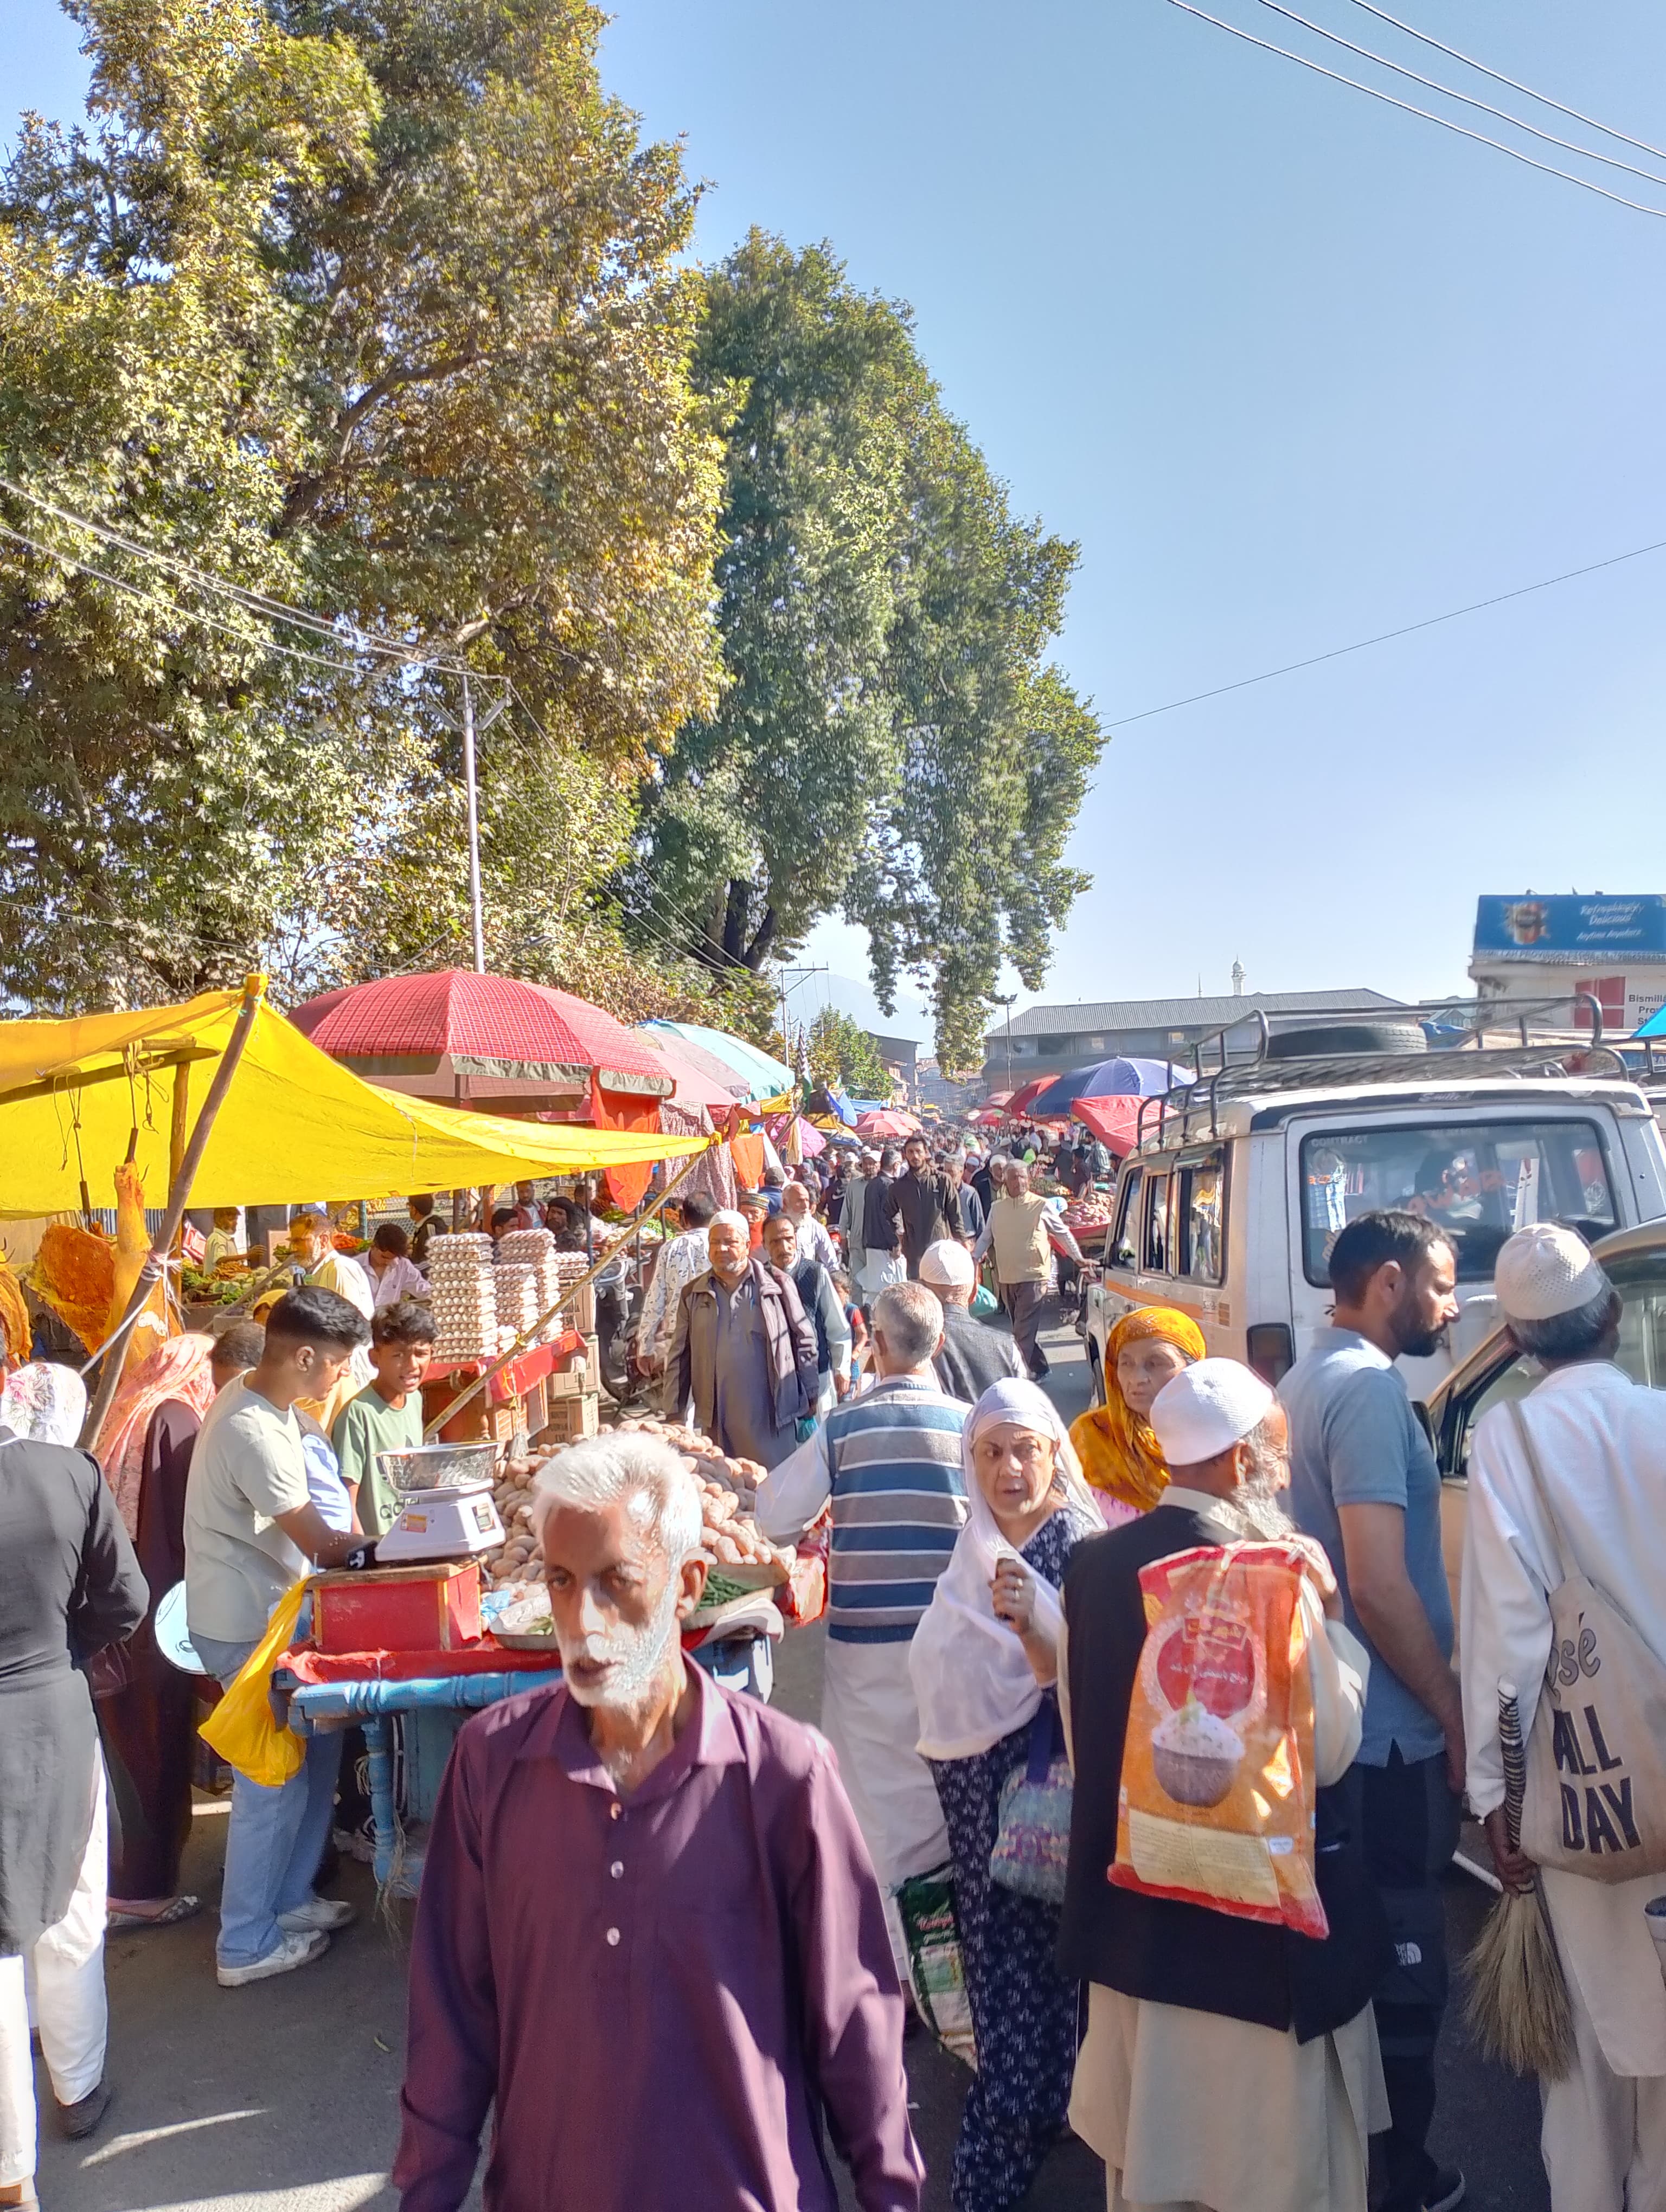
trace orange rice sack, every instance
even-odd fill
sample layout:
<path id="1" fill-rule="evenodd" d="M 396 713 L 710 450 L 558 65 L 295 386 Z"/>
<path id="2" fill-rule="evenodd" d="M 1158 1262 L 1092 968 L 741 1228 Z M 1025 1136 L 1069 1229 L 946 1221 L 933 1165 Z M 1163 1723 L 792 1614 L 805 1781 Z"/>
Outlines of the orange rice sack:
<path id="1" fill-rule="evenodd" d="M 1148 1626 L 1130 1707 L 1122 1771 L 1116 1859 L 1108 1876 L 1116 1885 L 1322 1937 L 1329 1931 L 1315 1881 L 1314 1705 L 1307 1660 L 1309 1626 L 1298 1598 L 1303 1574 L 1329 1579 L 1300 1543 L 1271 1542 L 1196 1548 L 1149 1565 L 1140 1573 Z"/>

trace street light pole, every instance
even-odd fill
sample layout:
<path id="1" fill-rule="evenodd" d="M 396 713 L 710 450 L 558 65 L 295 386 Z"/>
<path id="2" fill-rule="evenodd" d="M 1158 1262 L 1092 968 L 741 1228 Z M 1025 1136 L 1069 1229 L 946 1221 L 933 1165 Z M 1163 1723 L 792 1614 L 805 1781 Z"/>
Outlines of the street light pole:
<path id="1" fill-rule="evenodd" d="M 477 973 L 485 973 L 483 936 L 483 902 L 481 872 L 476 740 L 490 728 L 507 705 L 507 694 L 502 696 L 476 721 L 469 676 L 462 675 L 462 714 L 460 722 L 441 708 L 440 718 L 462 738 L 473 965 Z"/>
<path id="2" fill-rule="evenodd" d="M 477 973 L 484 973 L 483 917 L 479 844 L 477 793 L 475 746 L 475 726 L 471 687 L 466 673 L 462 679 L 462 732 L 467 829 L 469 878 L 474 968 Z"/>

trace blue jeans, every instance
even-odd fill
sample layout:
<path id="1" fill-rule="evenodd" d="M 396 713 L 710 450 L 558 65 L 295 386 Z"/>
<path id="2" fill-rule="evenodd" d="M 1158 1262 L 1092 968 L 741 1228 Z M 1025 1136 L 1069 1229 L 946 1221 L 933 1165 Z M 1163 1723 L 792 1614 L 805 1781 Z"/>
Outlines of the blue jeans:
<path id="1" fill-rule="evenodd" d="M 307 1737 L 304 1763 L 290 1780 L 278 1788 L 256 1784 L 239 1771 L 234 1776 L 226 1850 L 216 1959 L 221 1966 L 252 1965 L 271 1953 L 282 1939 L 277 1916 L 298 1908 L 313 1894 L 313 1884 L 329 1832 L 343 1747 L 340 1732 Z M 255 1647 L 255 1642 L 225 1643 L 192 1632 L 192 1644 L 209 1669 L 228 1687 Z"/>

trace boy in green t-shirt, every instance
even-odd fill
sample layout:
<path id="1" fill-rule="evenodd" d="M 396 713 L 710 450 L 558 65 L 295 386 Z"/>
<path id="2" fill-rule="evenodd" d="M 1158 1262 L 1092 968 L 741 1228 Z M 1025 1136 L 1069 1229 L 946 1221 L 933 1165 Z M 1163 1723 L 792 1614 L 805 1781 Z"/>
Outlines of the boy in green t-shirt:
<path id="1" fill-rule="evenodd" d="M 358 1525 L 366 1535 L 375 1539 L 386 1533 L 395 1516 L 394 1495 L 377 1467 L 377 1455 L 386 1450 L 410 1449 L 422 1443 L 423 1426 L 421 1384 L 433 1354 L 436 1327 L 428 1307 L 403 1300 L 376 1313 L 372 1326 L 372 1383 L 343 1408 L 332 1426 L 331 1437 L 343 1480 L 354 1500 Z"/>

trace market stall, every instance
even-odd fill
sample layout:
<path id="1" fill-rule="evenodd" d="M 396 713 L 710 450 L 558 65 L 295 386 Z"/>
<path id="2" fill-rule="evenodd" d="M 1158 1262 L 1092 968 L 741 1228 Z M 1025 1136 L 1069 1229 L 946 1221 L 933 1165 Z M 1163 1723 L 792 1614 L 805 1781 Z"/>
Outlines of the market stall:
<path id="1" fill-rule="evenodd" d="M 113 1388 L 120 1334 L 161 1288 L 187 1201 L 225 1208 L 245 1202 L 289 1206 L 334 1189 L 374 1194 L 500 1183 L 540 1173 L 566 1175 L 618 1164 L 696 1161 L 716 1139 L 509 1121 L 394 1093 L 364 1080 L 319 1049 L 266 1003 L 262 979 L 251 978 L 242 992 L 209 994 L 182 1006 L 53 1022 L 0 1023 L 0 1217 L 88 1216 L 116 1199 L 139 1241 L 126 1313 L 111 1310 L 112 1285 L 127 1279 L 113 1269 L 85 1340 Z M 594 1335 L 565 1327 L 563 1316 L 587 1318 L 586 1295 L 605 1254 L 567 1255 L 549 1272 L 524 1256 L 511 1262 L 519 1303 L 502 1319 L 496 1281 L 471 1304 L 437 1370 L 430 1427 L 452 1426 L 471 1413 L 494 1468 L 508 1438 L 569 1395 L 593 1428 L 597 1401 L 589 1372 Z M 337 1650 L 331 1655 L 344 1680 L 380 1679 L 377 1656 Z M 147 1180 L 168 1193 L 147 1251 L 143 1191 Z M 94 1441 L 110 1398 L 102 1381 L 83 1435 Z M 455 1670 L 455 1653 L 426 1655 L 423 1680 Z M 478 1602 L 477 1543 L 459 1547 Z M 519 1662 L 483 1670 L 507 1682 Z M 461 1258 L 477 1239 L 447 1237 Z"/>

